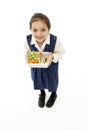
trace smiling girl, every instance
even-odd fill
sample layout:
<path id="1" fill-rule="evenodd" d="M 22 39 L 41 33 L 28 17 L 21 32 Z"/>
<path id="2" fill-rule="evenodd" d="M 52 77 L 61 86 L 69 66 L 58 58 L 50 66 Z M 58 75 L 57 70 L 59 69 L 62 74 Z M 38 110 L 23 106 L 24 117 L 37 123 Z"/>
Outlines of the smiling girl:
<path id="1" fill-rule="evenodd" d="M 36 13 L 31 17 L 30 22 L 30 26 L 31 34 L 30 34 L 25 38 L 27 38 L 27 42 L 26 47 L 28 52 L 32 51 L 45 52 L 49 52 L 50 62 L 49 67 L 47 68 L 31 68 L 31 74 L 35 90 L 40 90 L 40 92 L 38 102 L 39 107 L 41 107 L 41 108 L 45 106 L 45 102 L 46 94 L 45 89 L 46 89 L 51 93 L 49 98 L 46 103 L 46 107 L 50 108 L 51 107 L 53 106 L 55 102 L 57 97 L 57 93 L 59 78 L 58 71 L 59 61 L 64 53 L 65 51 L 63 46 L 59 39 L 55 35 L 51 34 L 50 33 L 51 26 L 49 18 L 45 15 L 41 13 Z"/>

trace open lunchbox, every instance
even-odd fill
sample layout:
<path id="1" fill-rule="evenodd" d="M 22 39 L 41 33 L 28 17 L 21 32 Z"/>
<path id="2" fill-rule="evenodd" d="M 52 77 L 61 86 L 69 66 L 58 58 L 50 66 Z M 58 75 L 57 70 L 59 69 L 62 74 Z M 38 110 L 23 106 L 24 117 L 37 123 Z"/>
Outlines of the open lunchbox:
<path id="1" fill-rule="evenodd" d="M 48 68 L 50 60 L 49 57 L 49 52 L 38 52 L 32 51 L 28 54 L 27 59 L 27 63 L 29 67 L 36 68 Z"/>

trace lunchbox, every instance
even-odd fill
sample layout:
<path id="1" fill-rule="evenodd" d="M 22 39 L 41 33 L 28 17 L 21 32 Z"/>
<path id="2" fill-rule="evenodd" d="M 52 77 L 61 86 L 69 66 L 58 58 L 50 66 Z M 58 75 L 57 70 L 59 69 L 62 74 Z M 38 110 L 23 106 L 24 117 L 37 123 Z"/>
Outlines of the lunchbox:
<path id="1" fill-rule="evenodd" d="M 36 68 L 48 68 L 50 61 L 49 56 L 49 52 L 37 52 L 33 51 L 31 52 L 30 52 L 27 58 L 27 63 L 29 67 Z"/>

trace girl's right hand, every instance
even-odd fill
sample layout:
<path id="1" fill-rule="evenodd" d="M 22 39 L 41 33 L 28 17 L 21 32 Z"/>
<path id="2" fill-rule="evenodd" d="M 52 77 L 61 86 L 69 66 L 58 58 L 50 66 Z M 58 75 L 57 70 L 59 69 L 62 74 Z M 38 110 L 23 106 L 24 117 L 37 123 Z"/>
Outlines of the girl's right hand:
<path id="1" fill-rule="evenodd" d="M 29 51 L 26 51 L 25 56 L 25 60 L 27 61 L 29 53 Z"/>

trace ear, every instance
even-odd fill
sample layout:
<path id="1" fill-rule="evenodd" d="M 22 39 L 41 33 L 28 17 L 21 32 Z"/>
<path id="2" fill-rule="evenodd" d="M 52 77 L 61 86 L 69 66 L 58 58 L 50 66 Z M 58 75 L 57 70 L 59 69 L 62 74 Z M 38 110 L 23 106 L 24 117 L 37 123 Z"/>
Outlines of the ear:
<path id="1" fill-rule="evenodd" d="M 50 28 L 49 27 L 48 32 L 50 32 Z"/>

